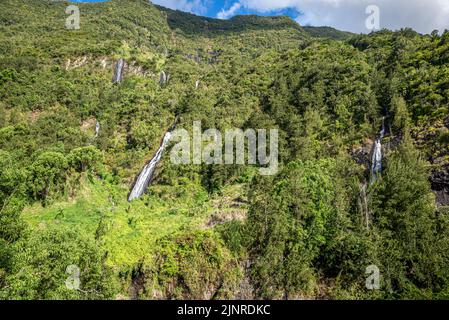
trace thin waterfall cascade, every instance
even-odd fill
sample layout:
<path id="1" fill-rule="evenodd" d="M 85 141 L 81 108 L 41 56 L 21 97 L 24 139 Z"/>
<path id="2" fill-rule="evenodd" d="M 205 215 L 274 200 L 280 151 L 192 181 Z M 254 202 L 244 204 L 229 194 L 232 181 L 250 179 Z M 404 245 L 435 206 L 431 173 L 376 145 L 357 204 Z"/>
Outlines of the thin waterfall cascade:
<path id="1" fill-rule="evenodd" d="M 113 81 L 114 84 L 119 83 L 122 81 L 124 65 L 125 65 L 125 61 L 122 57 L 121 59 L 119 59 L 116 65 Z"/>
<path id="2" fill-rule="evenodd" d="M 152 180 L 156 168 L 162 157 L 163 153 L 167 146 L 172 136 L 172 132 L 170 131 L 165 134 L 162 142 L 160 147 L 151 161 L 144 167 L 142 171 L 139 175 L 129 196 L 128 201 L 132 201 L 141 197 L 145 192 Z"/>
<path id="3" fill-rule="evenodd" d="M 170 78 L 170 74 L 168 74 L 164 71 L 163 70 L 160 74 L 160 79 L 159 81 L 160 85 L 165 85 L 169 82 Z"/>
<path id="4" fill-rule="evenodd" d="M 99 122 L 97 120 L 95 130 L 95 138 L 97 138 L 99 134 L 100 130 L 101 127 Z"/>
<path id="5" fill-rule="evenodd" d="M 195 89 L 198 89 L 200 84 L 200 82 L 198 79 L 195 84 Z"/>
<path id="6" fill-rule="evenodd" d="M 375 175 L 381 172 L 382 170 L 382 146 L 380 138 L 379 140 L 378 138 L 375 142 L 373 154 L 372 159 L 372 173 Z"/>
<path id="7" fill-rule="evenodd" d="M 376 181 L 378 176 L 382 171 L 382 160 L 383 156 L 382 151 L 382 140 L 385 136 L 385 121 L 383 118 L 382 123 L 382 128 L 380 132 L 379 138 L 375 141 L 371 165 L 371 181 L 374 182 Z"/>
<path id="8" fill-rule="evenodd" d="M 380 133 L 380 139 L 382 140 L 385 136 L 386 132 L 385 121 L 385 117 L 383 117 L 382 120 L 382 125 Z"/>
<path id="9" fill-rule="evenodd" d="M 360 191 L 359 198 L 358 203 L 359 201 L 359 208 L 362 215 L 362 221 L 364 221 L 366 225 L 367 230 L 369 230 L 370 220 L 370 211 L 368 201 L 369 203 L 368 198 L 369 196 L 367 190 L 367 183 L 364 183 L 364 184 L 360 186 Z"/>

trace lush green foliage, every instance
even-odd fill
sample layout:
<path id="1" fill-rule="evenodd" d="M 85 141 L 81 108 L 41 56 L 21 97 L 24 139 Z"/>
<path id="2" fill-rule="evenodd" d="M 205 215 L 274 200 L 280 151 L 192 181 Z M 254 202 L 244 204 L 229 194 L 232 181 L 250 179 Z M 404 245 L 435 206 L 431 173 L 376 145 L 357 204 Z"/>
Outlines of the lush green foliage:
<path id="1" fill-rule="evenodd" d="M 449 289 L 449 219 L 447 207 L 436 205 L 429 181 L 430 172 L 446 172 L 449 163 L 448 140 L 449 126 L 449 32 L 422 36 L 409 29 L 394 32 L 386 30 L 368 35 L 354 35 L 327 28 L 301 27 L 286 17 L 241 16 L 225 21 L 205 18 L 155 6 L 143 0 L 115 0 L 99 4 L 81 4 L 81 30 L 65 29 L 65 3 L 41 0 L 1 0 L 0 13 L 0 297 L 5 299 L 252 298 L 333 298 L 337 299 L 418 298 L 448 298 Z M 165 132 L 174 124 L 191 132 L 193 121 L 201 121 L 203 128 L 279 129 L 280 172 L 274 177 L 260 177 L 256 166 L 173 165 L 165 154 L 150 189 L 143 198 L 128 204 L 127 195 L 137 174 L 156 151 Z M 384 172 L 370 185 L 370 159 L 374 138 L 378 135 L 383 117 L 386 125 Z M 367 266 L 377 265 L 381 273 L 381 290 L 369 291 L 365 286 Z M 81 290 L 69 290 L 65 284 L 68 265 L 80 267 Z M 111 82 L 118 57 L 126 59 L 123 81 L 115 85 Z M 160 73 L 170 74 L 169 82 L 161 85 Z M 101 125 L 98 137 L 95 131 L 97 120 Z"/>

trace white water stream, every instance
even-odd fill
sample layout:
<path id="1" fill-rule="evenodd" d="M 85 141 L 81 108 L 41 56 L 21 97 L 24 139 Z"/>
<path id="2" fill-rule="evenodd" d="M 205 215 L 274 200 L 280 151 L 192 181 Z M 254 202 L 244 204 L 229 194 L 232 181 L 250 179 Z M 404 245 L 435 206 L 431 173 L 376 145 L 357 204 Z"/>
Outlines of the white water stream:
<path id="1" fill-rule="evenodd" d="M 154 172 L 158 164 L 162 157 L 163 153 L 167 146 L 172 136 L 172 132 L 168 131 L 165 135 L 162 142 L 160 147 L 151 161 L 144 167 L 142 171 L 138 177 L 132 190 L 129 196 L 128 201 L 132 201 L 141 197 L 145 192 L 153 177 Z"/>

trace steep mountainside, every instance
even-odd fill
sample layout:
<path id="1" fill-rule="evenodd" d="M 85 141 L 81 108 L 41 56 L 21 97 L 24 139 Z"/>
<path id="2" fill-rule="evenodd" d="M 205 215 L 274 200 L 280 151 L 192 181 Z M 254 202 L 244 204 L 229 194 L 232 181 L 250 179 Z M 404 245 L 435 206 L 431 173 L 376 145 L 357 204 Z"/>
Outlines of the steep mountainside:
<path id="1" fill-rule="evenodd" d="M 297 298 L 362 299 L 448 298 L 449 291 L 449 107 L 449 32 L 422 36 L 409 29 L 393 32 L 385 30 L 368 35 L 355 35 L 324 27 L 302 27 L 287 17 L 238 16 L 226 21 L 197 16 L 156 6 L 144 0 L 116 0 L 94 4 L 77 4 L 81 12 L 80 30 L 70 30 L 65 27 L 68 3 L 43 0 L 4 0 L 0 1 L 0 263 L 0 299 L 261 299 Z M 176 142 L 160 143 L 176 127 L 194 136 L 193 122 L 200 122 L 203 130 L 255 129 L 278 130 L 279 171 L 273 176 L 260 176 L 260 165 L 174 164 L 169 155 Z M 146 164 L 155 170 L 148 191 L 136 201 L 127 201 L 136 179 Z M 379 291 L 366 289 L 366 269 L 379 268 L 382 281 Z M 67 284 L 68 267 L 73 265 L 80 270 L 80 291 Z"/>
<path id="2" fill-rule="evenodd" d="M 329 27 L 322 27 L 304 26 L 303 28 L 305 32 L 307 32 L 310 36 L 318 38 L 325 38 L 337 40 L 347 40 L 352 36 L 354 36 L 354 34 L 349 32 L 342 31 Z"/>

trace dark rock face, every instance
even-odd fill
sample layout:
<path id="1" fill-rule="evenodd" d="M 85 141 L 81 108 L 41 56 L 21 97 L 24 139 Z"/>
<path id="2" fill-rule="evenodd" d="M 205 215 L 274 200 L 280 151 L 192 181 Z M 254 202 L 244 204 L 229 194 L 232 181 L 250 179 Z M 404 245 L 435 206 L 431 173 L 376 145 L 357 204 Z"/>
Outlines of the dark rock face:
<path id="1" fill-rule="evenodd" d="M 428 126 L 422 128 L 412 134 L 412 136 L 420 148 L 426 150 L 427 156 L 427 160 L 433 167 L 432 171 L 429 177 L 429 181 L 431 185 L 432 190 L 436 196 L 436 204 L 439 206 L 449 206 L 449 162 L 446 160 L 449 155 L 449 150 L 445 144 L 439 142 L 439 136 L 447 127 L 449 130 L 449 116 L 444 119 Z M 428 129 L 432 126 L 432 130 Z"/>
<path id="2" fill-rule="evenodd" d="M 449 165 L 446 165 L 441 168 L 437 169 L 433 171 L 430 177 L 431 186 L 436 196 L 437 205 L 442 206 L 449 206 Z"/>
<path id="3" fill-rule="evenodd" d="M 351 152 L 351 154 L 353 158 L 358 164 L 363 165 L 369 170 L 371 163 L 372 152 L 374 144 L 374 141 L 369 139 L 365 139 L 362 145 L 357 148 L 353 149 Z"/>
<path id="4" fill-rule="evenodd" d="M 403 136 L 401 135 L 391 135 L 389 139 L 383 143 L 384 147 L 387 151 L 396 149 L 397 148 L 398 148 L 401 143 L 403 139 Z"/>

